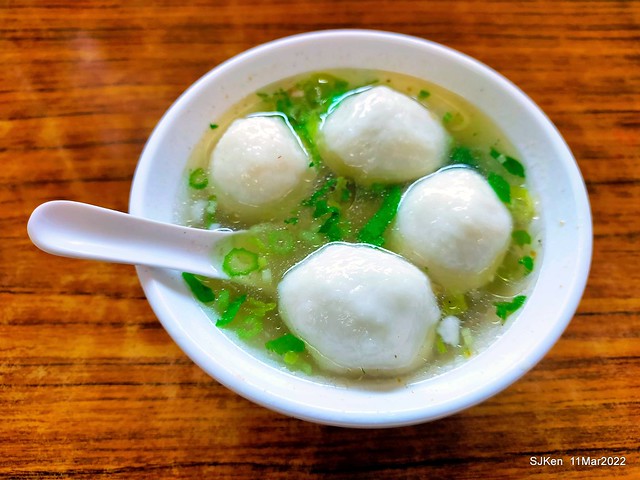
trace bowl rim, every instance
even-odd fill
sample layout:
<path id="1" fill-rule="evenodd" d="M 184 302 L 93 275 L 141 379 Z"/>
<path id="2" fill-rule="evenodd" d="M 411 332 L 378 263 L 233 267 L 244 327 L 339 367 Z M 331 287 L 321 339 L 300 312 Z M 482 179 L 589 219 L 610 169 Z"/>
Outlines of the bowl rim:
<path id="1" fill-rule="evenodd" d="M 211 358 L 188 334 L 171 314 L 162 290 L 162 271 L 147 267 L 136 267 L 140 282 L 152 308 L 166 330 L 186 354 L 207 373 L 220 383 L 253 402 L 286 415 L 318 423 L 348 427 L 371 428 L 405 426 L 434 420 L 456 413 L 479 403 L 508 387 L 538 363 L 556 342 L 570 322 L 578 306 L 587 282 L 592 256 L 592 221 L 586 187 L 578 166 L 568 146 L 553 123 L 531 99 L 508 79 L 481 62 L 463 53 L 432 41 L 403 34 L 376 30 L 354 29 L 337 29 L 302 33 L 274 40 L 247 50 L 223 62 L 208 72 L 186 89 L 162 116 L 146 143 L 135 171 L 131 189 L 129 208 L 131 215 L 145 216 L 144 203 L 146 184 L 151 174 L 153 156 L 158 144 L 178 112 L 184 107 L 191 96 L 195 95 L 223 71 L 233 68 L 273 50 L 312 41 L 316 42 L 328 39 L 388 41 L 421 48 L 451 57 L 466 67 L 490 79 L 518 101 L 544 126 L 555 149 L 562 153 L 562 160 L 571 175 L 570 188 L 583 222 L 576 247 L 577 265 L 552 328 L 519 363 L 505 369 L 500 375 L 460 396 L 441 404 L 401 411 L 367 412 L 349 411 L 308 404 L 300 399 L 287 396 L 284 390 L 268 391 L 263 383 L 252 381 L 225 368 L 211 364 Z M 315 383 L 295 376 L 297 382 Z"/>

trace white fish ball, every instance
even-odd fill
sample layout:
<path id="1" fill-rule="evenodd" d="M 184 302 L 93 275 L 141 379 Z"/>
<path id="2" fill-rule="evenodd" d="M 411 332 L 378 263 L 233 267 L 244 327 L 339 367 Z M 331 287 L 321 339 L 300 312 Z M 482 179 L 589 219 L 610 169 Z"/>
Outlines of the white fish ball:
<path id="1" fill-rule="evenodd" d="M 398 183 L 413 180 L 433 172 L 444 164 L 449 146 L 449 137 L 441 123 L 427 108 L 409 97 L 385 86 L 378 86 L 346 98 L 327 116 L 321 128 L 320 145 L 328 165 L 340 174 L 351 177 L 361 184 L 382 183 Z"/>
<path id="2" fill-rule="evenodd" d="M 470 168 L 450 168 L 415 182 L 404 195 L 400 203 L 392 234 L 391 242 L 394 248 L 417 265 L 426 268 L 431 279 L 452 291 L 463 292 L 480 287 L 492 280 L 509 246 L 512 228 L 512 218 L 507 208 L 499 199 L 484 177 Z"/>
<path id="3" fill-rule="evenodd" d="M 286 273 L 278 288 L 280 315 L 292 332 L 306 342 L 312 355 L 326 368 L 338 372 L 360 374 L 362 370 L 373 375 L 393 375 L 415 368 L 427 355 L 433 345 L 436 324 L 440 314 L 428 277 L 416 267 L 395 254 L 365 245 L 332 243 L 316 251 Z"/>
<path id="4" fill-rule="evenodd" d="M 227 213 L 233 213 L 246 220 L 256 220 L 268 218 L 279 212 L 285 212 L 304 197 L 315 174 L 315 170 L 309 166 L 309 157 L 301 145 L 298 138 L 280 116 L 255 116 L 234 121 L 219 140 L 212 153 L 210 161 L 210 178 L 220 206 Z"/>

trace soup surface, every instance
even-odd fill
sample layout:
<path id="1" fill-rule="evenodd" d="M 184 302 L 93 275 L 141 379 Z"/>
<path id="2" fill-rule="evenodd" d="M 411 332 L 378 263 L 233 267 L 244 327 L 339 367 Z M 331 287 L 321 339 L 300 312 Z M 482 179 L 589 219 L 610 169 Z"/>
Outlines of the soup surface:
<path id="1" fill-rule="evenodd" d="M 291 334 L 278 314 L 277 286 L 286 272 L 320 247 L 331 242 L 363 243 L 394 251 L 390 237 L 399 203 L 413 181 L 397 184 L 376 183 L 361 185 L 332 171 L 324 160 L 319 131 L 325 118 L 345 99 L 378 85 L 384 85 L 408 96 L 428 108 L 442 124 L 450 137 L 448 152 L 443 169 L 462 168 L 473 169 L 481 174 L 510 213 L 513 223 L 510 244 L 493 280 L 479 288 L 463 292 L 449 291 L 431 279 L 442 317 L 432 348 L 428 348 L 420 367 L 411 373 L 392 380 L 390 385 L 420 380 L 452 368 L 483 350 L 500 336 L 512 314 L 521 308 L 533 283 L 542 243 L 535 203 L 526 181 L 526 162 L 490 120 L 470 103 L 440 86 L 390 72 L 354 70 L 337 70 L 299 76 L 270 85 L 242 100 L 222 117 L 213 119 L 189 160 L 184 183 L 185 188 L 176 210 L 177 222 L 195 227 L 243 230 L 213 253 L 213 262 L 221 264 L 231 280 L 218 280 L 182 274 L 195 296 L 212 320 L 212 328 L 220 328 L 257 356 L 297 375 L 310 375 L 331 383 L 353 382 L 354 377 L 365 383 L 388 384 L 362 370 L 349 372 L 345 378 L 328 373 L 315 361 L 302 341 Z M 210 177 L 212 151 L 235 119 L 251 116 L 280 116 L 295 135 L 309 159 L 308 167 L 313 174 L 306 176 L 302 199 L 283 209 L 270 209 L 257 220 L 220 205 L 220 195 Z"/>

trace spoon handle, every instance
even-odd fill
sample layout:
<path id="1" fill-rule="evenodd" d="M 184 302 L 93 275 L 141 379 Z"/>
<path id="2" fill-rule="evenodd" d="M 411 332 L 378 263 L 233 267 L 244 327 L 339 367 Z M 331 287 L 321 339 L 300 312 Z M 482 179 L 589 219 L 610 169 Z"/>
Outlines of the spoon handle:
<path id="1" fill-rule="evenodd" d="M 216 243 L 233 232 L 226 231 L 212 231 L 187 227 L 154 221 L 120 212 L 82 203 L 69 201 L 51 201 L 38 206 L 31 215 L 27 228 L 30 239 L 40 249 L 51 254 L 73 258 L 89 259 L 109 262 L 160 267 L 174 269 L 215 278 L 227 278 L 218 266 L 213 264 L 213 249 Z"/>

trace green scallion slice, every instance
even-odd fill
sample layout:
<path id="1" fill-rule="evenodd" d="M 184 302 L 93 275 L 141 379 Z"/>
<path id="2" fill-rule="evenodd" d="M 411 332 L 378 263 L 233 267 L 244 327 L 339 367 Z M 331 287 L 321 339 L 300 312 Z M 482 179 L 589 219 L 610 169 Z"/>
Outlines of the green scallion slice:
<path id="1" fill-rule="evenodd" d="M 494 173 L 490 173 L 488 177 L 488 182 L 495 192 L 500 200 L 505 203 L 511 203 L 511 188 L 509 184 L 503 177 L 499 175 Z"/>
<path id="2" fill-rule="evenodd" d="M 402 190 L 399 186 L 395 185 L 387 188 L 380 208 L 365 225 L 360 231 L 357 238 L 359 242 L 371 244 L 377 246 L 382 246 L 385 241 L 383 234 L 396 215 L 402 195 Z"/>
<path id="3" fill-rule="evenodd" d="M 237 330 L 238 337 L 242 339 L 249 339 L 255 337 L 263 331 L 263 322 L 261 317 L 251 315 L 243 319 L 241 326 Z"/>
<path id="4" fill-rule="evenodd" d="M 209 303 L 215 301 L 215 295 L 212 289 L 200 282 L 196 276 L 190 273 L 184 272 L 182 274 L 183 278 L 197 300 L 203 303 Z"/>
<path id="5" fill-rule="evenodd" d="M 243 248 L 235 248 L 225 255 L 222 266 L 224 272 L 230 277 L 242 276 L 258 270 L 259 266 L 258 254 Z"/>
<path id="6" fill-rule="evenodd" d="M 282 336 L 270 341 L 266 342 L 265 347 L 269 350 L 280 355 L 284 355 L 288 352 L 302 352 L 305 350 L 305 346 L 304 342 L 295 336 L 289 333 L 287 333 Z"/>
<path id="7" fill-rule="evenodd" d="M 228 309 L 230 302 L 230 293 L 228 290 L 224 289 L 218 293 L 218 297 L 216 303 L 217 310 L 222 313 Z"/>
<path id="8" fill-rule="evenodd" d="M 339 241 L 344 239 L 344 233 L 340 226 L 340 214 L 335 210 L 320 227 L 318 232 L 323 234 L 331 241 Z"/>
<path id="9" fill-rule="evenodd" d="M 278 305 L 274 302 L 265 302 L 258 300 L 254 298 L 249 298 L 247 302 L 246 308 L 250 311 L 253 316 L 259 317 L 263 317 L 268 312 L 274 310 Z"/>
<path id="10" fill-rule="evenodd" d="M 509 208 L 513 216 L 516 225 L 524 226 L 531 222 L 531 221 L 535 215 L 535 209 L 534 202 L 526 188 L 517 186 L 512 186 L 510 190 L 511 201 L 509 205 Z"/>
<path id="11" fill-rule="evenodd" d="M 327 201 L 323 199 L 316 201 L 314 211 L 312 214 L 313 218 L 318 218 L 322 216 L 331 211 Z"/>
<path id="12" fill-rule="evenodd" d="M 478 160 L 476 156 L 468 147 L 458 146 L 453 148 L 450 154 L 451 163 L 455 164 L 459 164 L 468 165 L 474 167 L 478 167 Z"/>
<path id="13" fill-rule="evenodd" d="M 495 159 L 499 161 L 506 170 L 513 175 L 525 178 L 525 171 L 524 167 L 519 160 L 509 156 L 503 154 L 493 147 L 491 147 L 490 152 L 490 156 Z"/>
<path id="14" fill-rule="evenodd" d="M 246 295 L 243 295 L 230 302 L 229 306 L 227 308 L 216 322 L 216 327 L 224 327 L 231 323 L 235 318 L 240 308 L 245 301 L 247 297 Z"/>
<path id="15" fill-rule="evenodd" d="M 283 356 L 283 358 L 284 362 L 288 365 L 295 365 L 298 361 L 300 356 L 298 352 L 291 351 L 287 351 Z"/>
<path id="16" fill-rule="evenodd" d="M 531 273 L 533 271 L 534 265 L 534 259 L 530 256 L 524 256 L 518 260 L 518 263 L 524 266 L 525 269 L 527 274 Z"/>
<path id="17" fill-rule="evenodd" d="M 337 183 L 337 178 L 332 178 L 328 180 L 317 190 L 307 199 L 302 202 L 302 206 L 316 206 L 316 203 L 327 195 Z"/>
<path id="18" fill-rule="evenodd" d="M 208 184 L 208 177 L 206 171 L 202 168 L 197 168 L 190 173 L 189 180 L 189 187 L 200 190 L 205 188 Z"/>
<path id="19" fill-rule="evenodd" d="M 438 353 L 443 354 L 447 352 L 447 347 L 442 338 L 438 333 L 436 336 L 436 343 L 435 341 L 436 348 Z"/>
<path id="20" fill-rule="evenodd" d="M 496 315 L 501 319 L 503 324 L 509 316 L 522 307 L 522 306 L 526 300 L 526 296 L 520 295 L 515 297 L 509 302 L 497 302 L 493 304 L 496 308 Z"/>
<path id="21" fill-rule="evenodd" d="M 512 238 L 517 245 L 522 246 L 529 244 L 530 245 L 532 240 L 530 235 L 527 231 L 523 230 L 517 230 L 512 232 Z"/>
<path id="22" fill-rule="evenodd" d="M 507 156 L 505 161 L 502 164 L 507 171 L 513 175 L 525 178 L 525 170 L 523 165 L 519 161 L 512 157 Z"/>

